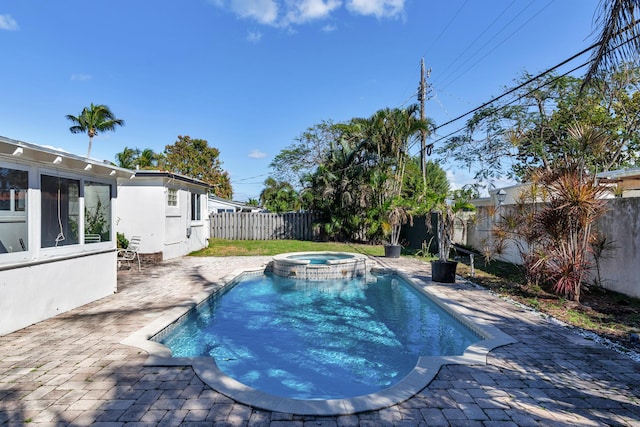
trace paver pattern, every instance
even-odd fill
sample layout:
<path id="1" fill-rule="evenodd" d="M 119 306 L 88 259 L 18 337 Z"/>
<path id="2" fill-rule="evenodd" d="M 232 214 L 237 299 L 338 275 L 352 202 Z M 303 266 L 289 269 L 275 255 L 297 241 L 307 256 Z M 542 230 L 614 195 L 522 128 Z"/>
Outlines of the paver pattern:
<path id="1" fill-rule="evenodd" d="M 186 258 L 145 266 L 140 274 L 134 269 L 118 273 L 119 292 L 113 295 L 0 338 L 0 425 L 59 426 L 170 426 L 174 425 L 199 426 L 332 427 L 367 426 L 640 426 L 640 364 L 597 343 L 582 338 L 571 330 L 496 297 L 484 290 L 466 283 L 450 285 L 430 284 L 429 265 L 410 259 L 376 259 L 380 265 L 401 269 L 417 280 L 444 291 L 450 304 L 461 306 L 498 327 L 519 341 L 490 352 L 486 365 L 465 366 L 445 365 L 430 384 L 413 398 L 386 409 L 344 416 L 318 417 L 269 412 L 237 403 L 206 386 L 189 367 L 145 367 L 146 354 L 139 349 L 120 344 L 122 340 L 170 308 L 185 303 L 196 293 L 214 290 L 222 285 L 222 278 L 238 268 L 265 265 L 270 257 Z"/>

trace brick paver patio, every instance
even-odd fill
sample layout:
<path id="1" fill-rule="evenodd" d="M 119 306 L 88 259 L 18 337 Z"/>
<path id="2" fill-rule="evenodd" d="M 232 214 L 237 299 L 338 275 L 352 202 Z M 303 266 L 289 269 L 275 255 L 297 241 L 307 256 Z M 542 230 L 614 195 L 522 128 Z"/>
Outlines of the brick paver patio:
<path id="1" fill-rule="evenodd" d="M 169 425 L 302 427 L 313 426 L 588 426 L 610 425 L 640 426 L 640 364 L 580 336 L 568 329 L 498 298 L 470 284 L 443 285 L 430 284 L 446 294 L 449 303 L 459 305 L 492 323 L 519 341 L 490 352 L 486 365 L 467 366 L 451 365 L 443 367 L 432 382 L 413 398 L 386 409 L 338 417 L 301 416 L 270 412 L 237 403 L 206 386 L 189 367 L 149 367 L 144 365 L 146 354 L 137 348 L 126 346 L 121 341 L 172 307 L 187 303 L 193 295 L 220 286 L 222 277 L 239 268 L 264 265 L 270 257 L 196 258 L 188 257 L 144 267 L 140 274 L 136 269 L 119 273 L 119 293 L 0 338 L 0 425 L 139 426 Z M 429 281 L 429 265 L 402 258 L 398 260 L 377 259 L 382 265 L 401 269 L 420 281 Z"/>

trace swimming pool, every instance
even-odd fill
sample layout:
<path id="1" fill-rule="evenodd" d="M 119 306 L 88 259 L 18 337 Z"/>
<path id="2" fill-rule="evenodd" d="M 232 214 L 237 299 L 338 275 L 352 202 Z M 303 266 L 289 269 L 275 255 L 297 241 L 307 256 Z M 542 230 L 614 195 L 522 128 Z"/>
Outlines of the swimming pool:
<path id="1" fill-rule="evenodd" d="M 161 335 L 159 342 L 169 347 L 174 357 L 211 357 L 225 374 L 250 387 L 273 395 L 294 399 L 343 399 L 375 393 L 394 385 L 414 368 L 421 356 L 461 356 L 466 348 L 483 339 L 397 275 L 379 274 L 347 280 L 319 281 L 308 282 L 266 274 L 261 276 L 245 277 L 221 295 L 209 299 L 195 309 L 180 323 Z"/>
<path id="2" fill-rule="evenodd" d="M 417 276 L 408 276 L 399 270 L 375 268 L 371 272 L 396 275 L 414 287 L 419 294 L 426 294 L 435 304 L 479 335 L 482 340 L 467 347 L 461 356 L 420 356 L 410 372 L 394 384 L 378 392 L 343 399 L 302 399 L 282 397 L 253 388 L 225 374 L 218 366 L 212 357 L 178 357 L 164 344 L 159 343 L 172 329 L 192 316 L 195 310 L 203 308 L 203 301 L 214 301 L 234 287 L 240 281 L 262 275 L 272 270 L 268 267 L 246 268 L 223 278 L 221 283 L 216 285 L 213 291 L 203 291 L 165 312 L 123 340 L 123 344 L 137 347 L 148 354 L 145 366 L 191 366 L 200 379 L 211 388 L 235 401 L 255 408 L 293 414 L 318 416 L 351 414 L 385 408 L 411 398 L 430 383 L 444 364 L 486 364 L 487 353 L 497 347 L 517 342 L 498 328 L 476 316 L 459 304 L 452 305 L 444 302 L 448 297 L 450 286 L 432 285 L 430 281 Z M 307 293 L 309 287 L 319 287 L 311 281 L 297 280 L 296 287 Z M 331 290 L 331 286 L 321 285 L 325 292 Z M 338 280 L 332 287 L 340 286 Z"/>

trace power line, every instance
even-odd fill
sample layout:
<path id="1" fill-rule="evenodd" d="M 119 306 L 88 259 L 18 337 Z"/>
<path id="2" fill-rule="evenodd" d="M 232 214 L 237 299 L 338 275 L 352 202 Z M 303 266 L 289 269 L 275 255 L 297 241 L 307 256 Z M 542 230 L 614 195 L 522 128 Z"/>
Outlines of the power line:
<path id="1" fill-rule="evenodd" d="M 470 48 L 474 46 L 491 27 L 512 7 L 516 2 L 516 0 L 512 0 L 512 2 L 485 28 L 478 36 L 474 38 L 474 41 L 469 44 L 446 68 L 442 72 L 442 74 L 445 74 Z"/>
<path id="2" fill-rule="evenodd" d="M 506 23 L 503 27 L 488 40 L 468 58 L 456 67 L 449 75 L 450 76 L 455 73 L 466 64 L 479 53 L 497 37 L 502 33 L 521 15 L 533 4 L 534 4 L 535 0 L 531 0 L 528 4 Z M 443 81 L 446 82 L 448 77 Z"/>
<path id="3" fill-rule="evenodd" d="M 461 119 L 511 94 L 525 86 L 535 81 L 558 68 L 585 54 L 597 46 L 600 43 L 594 43 L 594 44 L 578 53 L 563 61 L 553 67 L 548 69 L 529 79 L 523 83 L 507 91 L 495 98 L 481 105 L 442 124 L 435 127 L 434 131 Z"/>
<path id="4" fill-rule="evenodd" d="M 592 61 L 588 61 L 584 63 L 540 85 L 504 104 L 498 108 L 498 110 L 502 109 L 512 104 L 536 91 L 544 87 L 553 83 L 559 79 L 588 65 Z M 446 135 L 439 138 L 432 143 L 434 144 L 455 134 L 467 128 L 464 126 Z M 487 103 L 483 104 L 483 106 L 489 105 L 493 102 L 499 98 L 496 98 L 496 99 Z M 434 128 L 434 132 L 438 129 L 443 126 L 439 126 Z M 483 107 L 479 107 L 471 111 L 475 111 Z M 453 121 L 450 121 L 445 124 L 451 123 Z M 517 87 L 519 88 L 523 86 L 522 85 Z M 470 113 L 464 115 L 471 114 Z"/>
<path id="5" fill-rule="evenodd" d="M 451 80 L 446 83 L 445 87 L 452 84 L 464 75 L 479 63 L 486 58 L 498 48 L 512 37 L 525 26 L 535 18 L 554 2 L 550 0 L 546 5 L 517 28 L 506 37 L 502 40 L 489 51 L 468 67 L 461 73 Z"/>

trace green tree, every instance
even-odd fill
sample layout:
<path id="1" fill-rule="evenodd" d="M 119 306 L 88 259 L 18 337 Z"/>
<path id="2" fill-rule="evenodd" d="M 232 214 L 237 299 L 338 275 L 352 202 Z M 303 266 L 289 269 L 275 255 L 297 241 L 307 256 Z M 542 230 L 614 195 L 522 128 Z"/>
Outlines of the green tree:
<path id="1" fill-rule="evenodd" d="M 270 211 L 278 213 L 295 211 L 300 209 L 300 202 L 298 194 L 295 190 L 292 185 L 287 182 L 277 181 L 272 177 L 266 179 L 264 183 L 265 187 L 260 194 L 260 201 L 263 206 Z"/>
<path id="2" fill-rule="evenodd" d="M 116 164 L 120 167 L 128 169 L 135 169 L 136 161 L 139 154 L 139 149 L 133 148 L 125 147 L 122 152 L 117 153 L 115 157 L 116 161 Z"/>
<path id="3" fill-rule="evenodd" d="M 410 218 L 410 211 L 416 202 L 413 198 L 415 192 L 404 191 L 405 173 L 410 158 L 409 147 L 412 140 L 418 136 L 423 129 L 429 130 L 428 124 L 417 117 L 418 106 L 411 106 L 405 109 L 381 109 L 368 118 L 354 118 L 349 122 L 332 126 L 332 139 L 321 164 L 309 178 L 305 189 L 302 193 L 303 199 L 309 195 L 310 207 L 322 214 L 324 227 L 328 237 L 338 240 L 357 240 L 380 241 L 387 239 L 396 243 L 400 226 Z"/>
<path id="4" fill-rule="evenodd" d="M 89 143 L 88 147 L 87 158 L 90 158 L 93 137 L 99 134 L 99 132 L 114 131 L 117 126 L 124 126 L 124 120 L 117 119 L 107 105 L 95 105 L 91 103 L 90 107 L 85 107 L 78 116 L 66 115 L 66 118 L 75 124 L 69 128 L 72 133 L 87 133 L 89 137 Z"/>
<path id="5" fill-rule="evenodd" d="M 155 153 L 152 149 L 148 148 L 141 150 L 138 148 L 133 148 L 125 147 L 123 151 L 116 154 L 116 161 L 118 166 L 129 169 L 157 169 L 162 158 L 162 154 Z"/>
<path id="6" fill-rule="evenodd" d="M 640 95 L 637 90 L 640 79 L 639 69 L 633 69 L 600 77 L 599 86 L 580 91 L 582 80 L 571 77 L 547 76 L 544 81 L 532 84 L 522 89 L 517 96 L 517 102 L 503 107 L 488 107 L 477 112 L 467 123 L 466 132 L 447 141 L 437 152 L 476 171 L 475 179 L 486 183 L 504 177 L 519 180 L 526 180 L 531 172 L 539 168 L 549 170 L 573 157 L 585 157 L 585 166 L 592 172 L 635 166 L 638 159 L 640 120 Z M 590 145 L 580 145 L 580 141 L 571 137 L 570 131 L 578 125 L 608 135 L 605 147 L 592 144 L 599 139 L 588 139 Z M 528 80 L 530 76 L 526 74 L 521 80 Z"/>
<path id="7" fill-rule="evenodd" d="M 212 186 L 214 194 L 220 197 L 229 198 L 232 196 L 232 188 L 229 177 L 227 172 L 222 169 L 222 164 L 219 158 L 220 153 L 218 149 L 209 146 L 207 141 L 202 139 L 193 139 L 188 136 L 178 136 L 178 140 L 174 144 L 165 146 L 164 154 L 160 161 L 159 167 L 164 170 L 180 174 L 200 180 Z"/>
<path id="8" fill-rule="evenodd" d="M 269 166 L 274 170 L 272 176 L 278 181 L 285 181 L 290 183 L 295 188 L 299 189 L 303 187 L 305 179 L 314 172 L 317 167 L 326 159 L 327 153 L 332 143 L 339 139 L 341 132 L 339 126 L 330 121 L 322 121 L 322 122 L 309 128 L 298 137 L 295 144 L 290 145 L 279 152 Z"/>

